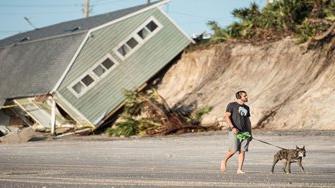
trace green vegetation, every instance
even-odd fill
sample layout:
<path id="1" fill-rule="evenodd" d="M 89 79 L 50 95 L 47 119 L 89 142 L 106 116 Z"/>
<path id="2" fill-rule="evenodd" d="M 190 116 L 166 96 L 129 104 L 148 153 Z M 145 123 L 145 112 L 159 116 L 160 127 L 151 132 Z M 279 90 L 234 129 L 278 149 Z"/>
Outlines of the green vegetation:
<path id="1" fill-rule="evenodd" d="M 118 122 L 116 127 L 114 128 L 110 128 L 107 130 L 109 135 L 112 136 L 125 136 L 127 137 L 138 134 L 139 132 L 138 121 L 129 116 L 127 117 L 124 116 L 122 122 Z"/>
<path id="2" fill-rule="evenodd" d="M 146 94 L 137 92 L 129 91 L 125 91 L 125 96 L 126 98 L 124 106 L 124 110 L 119 119 L 111 128 L 107 129 L 107 133 L 111 136 L 123 136 L 127 137 L 135 135 L 146 136 L 144 135 L 169 134 L 175 132 L 179 130 L 194 129 L 205 129 L 199 125 L 203 116 L 209 113 L 212 109 L 212 107 L 205 107 L 198 109 L 196 109 L 191 113 L 187 115 L 182 115 L 169 107 L 163 98 L 154 90 L 149 90 Z"/>
<path id="3" fill-rule="evenodd" d="M 107 128 L 107 133 L 111 136 L 123 136 L 127 137 L 140 134 L 141 135 L 145 135 L 145 131 L 150 129 L 157 128 L 159 124 L 154 119 L 145 117 L 140 117 L 141 114 L 145 108 L 145 101 L 138 92 L 135 92 L 126 90 L 124 93 L 126 99 L 125 102 L 124 106 L 124 110 L 120 117 L 120 121 L 115 124 L 116 125 L 112 127 L 108 129 Z M 148 95 L 148 99 L 150 98 L 154 98 L 154 96 L 152 95 Z"/>
<path id="4" fill-rule="evenodd" d="M 189 117 L 188 118 L 188 122 L 200 123 L 204 115 L 205 115 L 211 112 L 213 108 L 214 107 L 209 106 L 205 106 L 203 107 L 193 111 Z"/>
<path id="5" fill-rule="evenodd" d="M 231 40 L 229 39 L 246 40 L 250 40 L 279 39 L 285 36 L 292 35 L 298 37 L 302 43 L 303 42 L 324 32 L 335 22 L 335 0 L 274 0 L 273 3 L 268 3 L 262 10 L 256 3 L 251 3 L 249 7 L 233 10 L 232 15 L 239 20 L 224 28 L 222 28 L 214 21 L 209 21 L 208 25 L 213 32 L 211 40 L 213 42 Z"/>

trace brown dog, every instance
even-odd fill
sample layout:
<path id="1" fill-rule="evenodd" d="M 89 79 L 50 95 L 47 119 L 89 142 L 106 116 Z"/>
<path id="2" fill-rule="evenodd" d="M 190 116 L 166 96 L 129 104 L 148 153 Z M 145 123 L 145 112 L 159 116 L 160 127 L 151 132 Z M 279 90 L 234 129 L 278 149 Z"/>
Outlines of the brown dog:
<path id="1" fill-rule="evenodd" d="M 297 146 L 296 145 L 296 149 L 282 149 L 279 151 L 274 155 L 274 159 L 271 171 L 272 173 L 274 172 L 274 168 L 276 164 L 279 160 L 285 159 L 284 168 L 283 167 L 284 172 L 288 174 L 291 173 L 291 163 L 298 162 L 299 165 L 302 171 L 303 172 L 304 172 L 304 168 L 302 165 L 302 158 L 306 156 L 306 152 L 305 147 L 304 145 L 301 149 Z"/>

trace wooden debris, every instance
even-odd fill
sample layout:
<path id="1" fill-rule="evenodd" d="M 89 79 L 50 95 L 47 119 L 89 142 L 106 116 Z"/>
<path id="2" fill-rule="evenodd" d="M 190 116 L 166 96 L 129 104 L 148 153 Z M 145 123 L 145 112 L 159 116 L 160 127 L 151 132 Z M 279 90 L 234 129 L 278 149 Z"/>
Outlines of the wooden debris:
<path id="1" fill-rule="evenodd" d="M 324 39 L 331 35 L 334 35 L 335 23 L 335 21 L 328 29 L 327 31 L 322 34 L 318 36 L 316 36 L 311 40 L 318 41 L 322 40 Z"/>
<path id="2" fill-rule="evenodd" d="M 149 94 L 140 93 L 136 92 L 132 94 L 128 93 L 130 103 L 126 103 L 128 107 L 133 107 L 133 109 L 126 109 L 124 117 L 129 117 L 129 115 L 139 121 L 142 119 L 149 120 L 149 121 L 159 125 L 152 128 L 145 129 L 145 134 L 150 136 L 157 135 L 166 135 L 176 133 L 196 132 L 201 131 L 205 131 L 211 129 L 208 127 L 204 127 L 200 125 L 200 122 L 194 121 L 190 121 L 191 118 L 184 115 L 171 108 L 163 97 L 159 95 L 157 91 L 153 89 Z M 137 104 L 131 104 L 131 102 L 135 102 Z M 214 125 L 218 128 L 218 123 Z"/>

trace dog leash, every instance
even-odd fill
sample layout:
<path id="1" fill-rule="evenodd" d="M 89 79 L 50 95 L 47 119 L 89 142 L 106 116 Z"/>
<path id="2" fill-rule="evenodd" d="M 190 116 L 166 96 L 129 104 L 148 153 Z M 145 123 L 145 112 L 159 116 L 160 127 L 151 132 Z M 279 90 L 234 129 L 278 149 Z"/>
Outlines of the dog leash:
<path id="1" fill-rule="evenodd" d="M 257 139 L 253 137 L 252 138 L 252 139 L 263 143 L 269 145 L 282 149 L 287 149 L 279 146 L 277 146 L 275 145 L 265 141 L 258 139 Z"/>
<path id="2" fill-rule="evenodd" d="M 269 145 L 282 149 L 287 149 L 279 146 L 277 146 L 275 145 L 265 141 L 258 139 L 255 138 L 251 136 L 249 132 L 240 132 L 236 134 L 236 138 L 241 141 L 242 141 L 251 137 L 255 140 L 266 144 Z"/>

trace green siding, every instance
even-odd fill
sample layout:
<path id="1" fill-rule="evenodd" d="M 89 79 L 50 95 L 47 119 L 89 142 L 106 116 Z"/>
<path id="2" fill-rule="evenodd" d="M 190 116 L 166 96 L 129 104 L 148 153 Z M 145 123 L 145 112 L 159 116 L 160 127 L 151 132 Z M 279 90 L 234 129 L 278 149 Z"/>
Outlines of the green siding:
<path id="1" fill-rule="evenodd" d="M 69 104 L 64 101 L 64 99 L 60 98 L 61 96 L 57 91 L 56 93 L 56 97 L 54 98 L 57 104 L 61 106 L 62 109 L 66 111 L 70 116 L 82 126 L 93 126 L 93 124 L 89 121 L 84 118 L 86 117 L 83 117 L 74 110 L 75 109 L 70 108 Z"/>
<path id="2" fill-rule="evenodd" d="M 119 105 L 124 100 L 123 89 L 135 89 L 142 85 L 168 63 L 191 42 L 190 40 L 180 32 L 171 21 L 156 8 L 155 8 L 124 20 L 102 29 L 95 31 L 84 46 L 67 76 L 59 89 L 59 93 L 89 120 L 94 123 L 98 123 L 99 120 Z M 67 86 L 89 69 L 98 61 L 109 52 L 120 64 L 96 85 L 78 99 L 67 89 Z M 113 52 L 114 48 L 151 16 L 154 16 L 164 27 L 132 54 L 123 61 Z"/>

